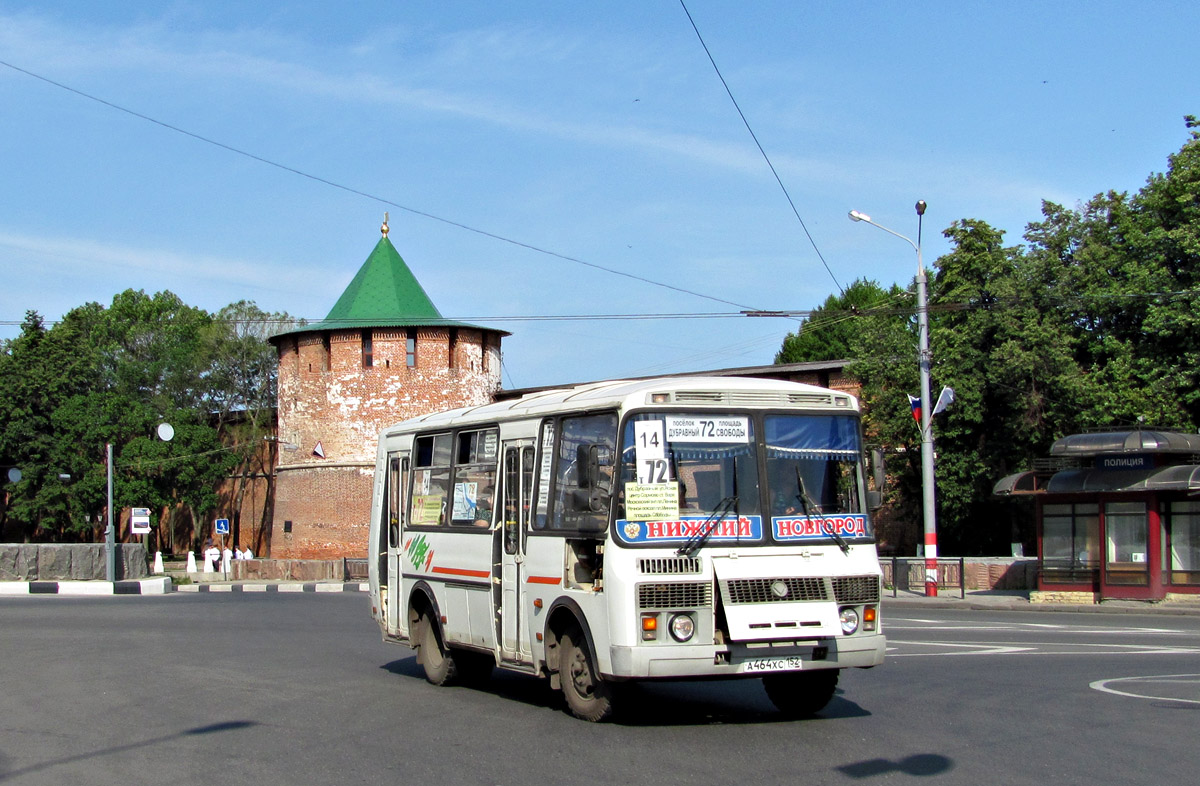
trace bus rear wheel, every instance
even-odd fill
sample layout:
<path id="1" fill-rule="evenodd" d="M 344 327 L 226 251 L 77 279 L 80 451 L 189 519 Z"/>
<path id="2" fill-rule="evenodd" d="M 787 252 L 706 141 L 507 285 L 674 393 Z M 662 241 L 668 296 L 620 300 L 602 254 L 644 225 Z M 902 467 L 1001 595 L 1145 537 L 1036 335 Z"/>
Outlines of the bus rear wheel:
<path id="1" fill-rule="evenodd" d="M 562 638 L 559 664 L 561 689 L 569 709 L 577 718 L 590 722 L 598 722 L 611 718 L 614 708 L 612 686 L 601 678 L 596 669 L 584 636 L 579 628 L 575 627 L 566 631 Z"/>
<path id="2" fill-rule="evenodd" d="M 763 677 L 763 684 L 769 698 L 781 713 L 790 718 L 802 718 L 814 715 L 824 708 L 833 697 L 839 677 L 839 669 L 827 669 L 807 672 L 787 672 L 767 675 Z"/>

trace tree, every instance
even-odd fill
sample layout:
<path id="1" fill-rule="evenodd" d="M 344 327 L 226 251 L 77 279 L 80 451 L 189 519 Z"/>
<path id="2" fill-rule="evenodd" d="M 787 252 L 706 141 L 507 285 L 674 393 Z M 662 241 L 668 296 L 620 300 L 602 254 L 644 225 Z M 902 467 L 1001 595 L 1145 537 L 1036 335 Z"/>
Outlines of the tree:
<path id="1" fill-rule="evenodd" d="M 1138 194 L 1103 192 L 1075 210 L 1045 201 L 1041 221 L 1029 224 L 1025 237 L 1029 247 L 1003 246 L 1003 234 L 980 220 L 962 219 L 945 230 L 953 249 L 934 263 L 937 272 L 930 280 L 930 336 L 934 390 L 946 384 L 956 390 L 956 402 L 935 422 L 939 540 L 948 553 L 996 553 L 1010 541 L 1007 518 L 991 497 L 992 484 L 1006 474 L 1030 467 L 1034 458 L 1045 456 L 1056 438 L 1088 428 L 1129 426 L 1142 423 L 1192 432 L 1200 421 L 1200 188 L 1200 123 L 1188 116 L 1189 138 L 1162 174 L 1153 174 Z M 917 387 L 916 342 L 912 320 L 876 315 L 854 318 L 848 372 L 862 384 L 866 432 L 907 459 L 891 467 L 898 481 L 891 499 L 898 514 L 915 526 L 919 518 L 919 436 L 905 397 Z"/>
<path id="2" fill-rule="evenodd" d="M 235 480 L 231 503 L 233 511 L 240 512 L 252 477 L 265 478 L 265 497 L 273 499 L 274 465 L 276 449 L 274 412 L 278 362 L 275 350 L 267 341 L 270 336 L 287 330 L 297 324 L 287 313 L 267 313 L 253 303 L 244 300 L 226 306 L 217 313 L 206 336 L 207 352 L 210 362 L 208 378 L 209 401 L 221 429 L 223 440 L 230 445 L 236 462 L 233 472 Z M 270 505 L 264 505 L 252 545 L 255 553 L 264 553 L 273 510 Z"/>
<path id="3" fill-rule="evenodd" d="M 248 456 L 261 455 L 262 433 L 271 428 L 270 412 L 274 386 L 274 354 L 262 335 L 276 318 L 243 301 L 224 309 L 216 322 L 205 310 L 189 307 L 169 291 L 150 296 L 130 289 L 117 295 L 108 309 L 94 302 L 70 311 L 58 325 L 47 328 L 39 315 L 30 311 L 18 337 L 4 344 L 0 356 L 0 456 L 21 468 L 25 477 L 11 489 L 11 501 L 1 513 L 0 525 L 21 539 L 96 539 L 103 531 L 103 514 L 107 503 L 105 443 L 114 445 L 115 507 L 149 506 L 171 513 L 185 509 L 192 522 L 201 521 L 218 505 L 217 487 Z M 157 439 L 154 428 L 164 421 L 175 427 L 175 438 L 168 444 Z M 230 430 L 223 445 L 222 426 L 237 422 Z M 261 466 L 242 473 L 266 472 Z"/>
<path id="4" fill-rule="evenodd" d="M 786 336 L 775 358 L 775 364 L 831 360 L 842 360 L 852 357 L 852 345 L 858 332 L 856 321 L 858 317 L 876 310 L 893 307 L 908 296 L 895 285 L 889 290 L 884 290 L 874 281 L 859 278 L 838 295 L 830 295 L 822 305 L 813 311 L 797 331 Z"/>

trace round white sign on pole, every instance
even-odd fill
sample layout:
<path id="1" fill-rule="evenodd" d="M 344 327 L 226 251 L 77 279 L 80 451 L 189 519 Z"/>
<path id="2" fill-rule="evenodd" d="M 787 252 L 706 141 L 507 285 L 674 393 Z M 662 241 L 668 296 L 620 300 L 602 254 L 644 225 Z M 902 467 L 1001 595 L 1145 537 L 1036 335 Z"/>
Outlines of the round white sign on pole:
<path id="1" fill-rule="evenodd" d="M 172 425 L 164 422 L 157 427 L 157 433 L 159 438 L 163 441 L 170 441 L 173 437 L 175 433 L 174 429 Z"/>

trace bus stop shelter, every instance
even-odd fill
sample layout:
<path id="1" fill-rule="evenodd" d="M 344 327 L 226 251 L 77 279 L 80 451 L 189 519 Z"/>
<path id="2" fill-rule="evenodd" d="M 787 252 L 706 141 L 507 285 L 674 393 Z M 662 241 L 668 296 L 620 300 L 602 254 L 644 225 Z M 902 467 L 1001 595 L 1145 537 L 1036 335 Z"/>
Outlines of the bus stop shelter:
<path id="1" fill-rule="evenodd" d="M 1169 594 L 1200 594 L 1200 435 L 1141 429 L 1070 435 L 1054 442 L 1048 459 L 1037 462 L 1032 470 L 1007 476 L 994 485 L 994 495 L 1032 498 L 1035 502 L 1039 566 L 1038 589 L 1045 591 L 1093 592 L 1097 599 L 1161 600 Z"/>

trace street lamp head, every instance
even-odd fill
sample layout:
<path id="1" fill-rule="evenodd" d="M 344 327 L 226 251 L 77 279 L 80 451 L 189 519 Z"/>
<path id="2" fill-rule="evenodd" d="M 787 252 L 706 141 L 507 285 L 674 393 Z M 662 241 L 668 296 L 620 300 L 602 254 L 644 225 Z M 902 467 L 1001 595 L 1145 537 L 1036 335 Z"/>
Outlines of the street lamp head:
<path id="1" fill-rule="evenodd" d="M 926 210 L 927 206 L 925 200 L 919 200 L 915 206 L 916 212 L 918 216 L 923 216 Z"/>
<path id="2" fill-rule="evenodd" d="M 870 216 L 856 210 L 852 210 L 847 214 L 851 220 L 856 222 L 863 221 L 870 222 Z"/>

